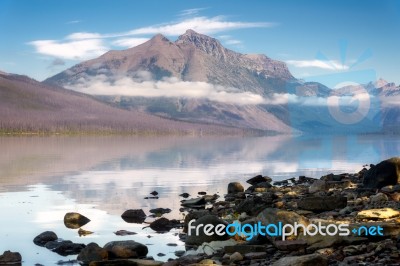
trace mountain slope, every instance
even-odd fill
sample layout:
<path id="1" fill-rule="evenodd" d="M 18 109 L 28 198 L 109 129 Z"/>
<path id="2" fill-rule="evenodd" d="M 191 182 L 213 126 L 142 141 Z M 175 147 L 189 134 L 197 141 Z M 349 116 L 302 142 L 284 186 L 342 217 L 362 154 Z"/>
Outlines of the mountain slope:
<path id="1" fill-rule="evenodd" d="M 40 132 L 61 133 L 75 132 L 80 133 L 84 132 L 95 133 L 113 133 L 111 132 L 146 134 L 220 134 L 227 135 L 244 133 L 244 130 L 208 125 L 199 125 L 163 119 L 155 116 L 136 111 L 128 111 L 119 109 L 98 101 L 90 96 L 57 87 L 46 85 L 24 76 L 9 74 L 0 74 L 0 133 L 36 133 Z"/>
<path id="2" fill-rule="evenodd" d="M 71 85 L 88 76 L 103 75 L 110 76 L 134 76 L 136 72 L 145 70 L 151 72 L 154 79 L 158 80 L 164 77 L 175 77 L 184 81 L 199 81 L 233 87 L 245 91 L 255 92 L 262 95 L 278 91 L 275 85 L 277 81 L 285 82 L 294 79 L 285 63 L 271 59 L 264 55 L 258 54 L 241 54 L 224 48 L 217 39 L 197 33 L 192 30 L 188 30 L 173 43 L 159 33 L 150 40 L 130 49 L 119 51 L 110 51 L 98 58 L 81 63 L 46 80 L 45 82 L 62 86 Z"/>

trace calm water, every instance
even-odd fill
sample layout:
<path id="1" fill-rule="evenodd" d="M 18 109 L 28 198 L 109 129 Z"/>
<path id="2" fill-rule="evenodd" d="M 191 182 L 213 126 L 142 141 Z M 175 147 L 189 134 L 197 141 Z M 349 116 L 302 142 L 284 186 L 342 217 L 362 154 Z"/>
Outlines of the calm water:
<path id="1" fill-rule="evenodd" d="M 150 209 L 158 207 L 170 208 L 175 211 L 165 216 L 169 218 L 178 218 L 182 217 L 178 210 L 180 206 L 180 193 L 187 192 L 194 196 L 200 191 L 206 191 L 211 194 L 218 193 L 223 196 L 228 181 L 240 181 L 245 185 L 245 180 L 257 174 L 269 175 L 276 180 L 302 175 L 317 177 L 328 173 L 355 172 L 360 170 L 364 164 L 375 163 L 387 158 L 400 155 L 400 140 L 394 136 L 344 136 L 339 137 L 315 138 L 266 137 L 262 138 L 187 138 L 177 137 L 149 138 L 120 137 L 0 137 L 0 252 L 7 250 L 18 251 L 23 255 L 24 265 L 33 265 L 38 262 L 49 266 L 60 260 L 73 259 L 77 256 L 62 257 L 44 248 L 35 246 L 32 241 L 37 234 L 47 230 L 54 230 L 60 238 L 82 243 L 96 242 L 101 245 L 113 240 L 121 240 L 132 239 L 148 245 L 150 255 L 159 260 L 165 260 L 169 257 L 174 257 L 173 251 L 184 249 L 183 243 L 179 241 L 175 231 L 165 234 L 158 234 L 142 225 L 124 223 L 120 216 L 126 209 L 143 208 L 147 214 Z M 79 212 L 93 220 L 82 228 L 96 233 L 83 237 L 78 236 L 77 230 L 67 229 L 63 223 L 64 214 L 71 211 Z M 133 236 L 116 236 L 113 232 L 123 229 L 138 232 Z M 153 190 L 159 191 L 159 200 L 143 199 Z M 178 247 L 167 247 L 166 243 L 178 243 Z M 157 257 L 158 252 L 166 253 L 164 257 Z"/>

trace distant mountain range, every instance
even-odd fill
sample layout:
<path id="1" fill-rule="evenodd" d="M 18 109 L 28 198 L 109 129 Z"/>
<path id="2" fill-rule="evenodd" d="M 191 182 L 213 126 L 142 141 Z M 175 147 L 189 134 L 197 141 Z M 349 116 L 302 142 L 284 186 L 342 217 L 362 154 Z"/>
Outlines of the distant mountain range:
<path id="1" fill-rule="evenodd" d="M 44 81 L 45 86 L 49 91 L 54 86 L 73 90 L 94 96 L 90 97 L 80 94 L 75 94 L 101 105 L 100 101 L 108 104 L 101 107 L 113 108 L 113 112 L 121 112 L 130 117 L 149 115 L 149 120 L 161 117 L 188 122 L 176 126 L 205 124 L 231 128 L 252 129 L 283 134 L 304 132 L 317 134 L 399 132 L 400 117 L 399 102 L 400 88 L 394 84 L 381 80 L 355 86 L 348 86 L 337 89 L 331 89 L 317 82 L 306 82 L 294 78 L 284 63 L 260 54 L 241 54 L 223 47 L 219 41 L 211 37 L 188 30 L 173 43 L 160 33 L 141 45 L 122 51 L 110 51 L 97 58 L 80 63 Z M 358 100 L 351 99 L 348 95 L 357 95 Z M 99 110 L 98 117 L 103 117 Z"/>

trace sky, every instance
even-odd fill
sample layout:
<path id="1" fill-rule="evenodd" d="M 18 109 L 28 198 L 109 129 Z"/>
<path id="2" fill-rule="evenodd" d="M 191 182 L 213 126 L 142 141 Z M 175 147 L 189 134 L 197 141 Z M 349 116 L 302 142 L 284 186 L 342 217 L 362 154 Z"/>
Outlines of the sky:
<path id="1" fill-rule="evenodd" d="M 53 1 L 45 0 L 1 0 L 0 8 L 0 71 L 27 75 L 40 81 L 58 73 L 82 61 L 97 57 L 109 50 L 121 50 L 143 43 L 158 32 L 173 40 L 190 28 L 196 31 L 219 39 L 224 46 L 241 53 L 260 53 L 274 59 L 286 62 L 293 75 L 299 79 L 322 81 L 327 78 L 345 74 L 351 76 L 355 73 L 366 71 L 368 80 L 382 78 L 391 82 L 400 83 L 400 1 L 341 0 L 333 1 L 298 1 L 292 0 L 260 1 L 166 1 L 88 0 L 84 1 L 68 0 Z"/>

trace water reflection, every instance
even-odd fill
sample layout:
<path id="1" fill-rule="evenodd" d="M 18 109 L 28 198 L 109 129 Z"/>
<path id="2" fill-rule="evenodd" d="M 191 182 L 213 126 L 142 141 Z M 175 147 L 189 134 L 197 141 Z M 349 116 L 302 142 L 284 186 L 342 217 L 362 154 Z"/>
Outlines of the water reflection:
<path id="1" fill-rule="evenodd" d="M 14 137 L 0 138 L 0 211 L 2 215 L 0 230 L 0 252 L 10 249 L 21 252 L 27 265 L 58 261 L 61 257 L 45 249 L 34 246 L 32 239 L 38 234 L 46 230 L 53 230 L 62 238 L 77 242 L 88 243 L 94 241 L 102 245 L 111 240 L 124 239 L 132 239 L 149 245 L 150 255 L 162 260 L 173 256 L 173 251 L 183 247 L 166 247 L 167 243 L 179 242 L 175 232 L 159 235 L 141 225 L 125 223 L 119 216 L 127 209 L 142 207 L 148 215 L 150 209 L 160 207 L 173 209 L 166 217 L 179 219 L 180 193 L 187 192 L 196 197 L 199 190 L 224 195 L 228 181 L 240 181 L 244 184 L 246 179 L 256 174 L 266 174 L 277 180 L 293 176 L 304 175 L 316 177 L 332 172 L 354 172 L 360 170 L 363 164 L 375 163 L 390 157 L 399 155 L 400 142 L 396 137 L 384 136 L 341 136 L 322 138 L 305 137 L 291 138 L 285 136 L 258 138 L 188 138 L 175 137 L 153 138 L 119 137 L 110 136 L 106 137 Z M 62 221 L 64 214 L 71 211 L 79 212 L 93 220 L 83 228 L 96 233 L 85 237 L 79 237 L 76 230 L 66 229 Z M 122 229 L 137 232 L 134 236 L 115 236 L 114 232 Z M 159 199 L 144 199 L 153 189 L 159 192 Z M 166 253 L 167 257 L 156 257 L 161 250 Z"/>

